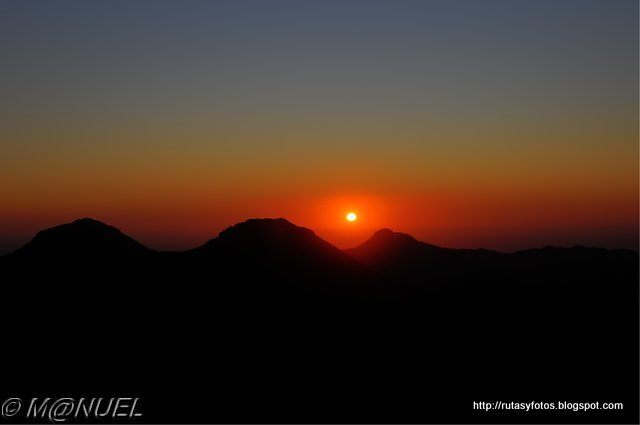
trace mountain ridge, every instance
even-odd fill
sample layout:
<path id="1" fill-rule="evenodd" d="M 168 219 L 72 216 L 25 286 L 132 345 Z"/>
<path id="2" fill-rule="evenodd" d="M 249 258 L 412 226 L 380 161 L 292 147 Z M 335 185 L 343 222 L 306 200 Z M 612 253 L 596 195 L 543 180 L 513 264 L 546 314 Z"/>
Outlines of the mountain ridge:
<path id="1" fill-rule="evenodd" d="M 149 252 L 170 254 L 192 252 L 214 244 L 218 240 L 230 241 L 236 236 L 244 234 L 244 240 L 248 234 L 247 230 L 255 230 L 260 237 L 297 234 L 309 238 L 315 237 L 334 248 L 352 255 L 367 245 L 387 243 L 399 247 L 419 244 L 423 247 L 434 250 L 486 252 L 507 255 L 544 250 L 591 250 L 595 249 L 610 252 L 623 252 L 638 253 L 632 250 L 618 248 L 614 249 L 577 245 L 569 247 L 563 247 L 551 245 L 523 249 L 512 252 L 504 252 L 481 248 L 449 248 L 422 241 L 409 234 L 401 232 L 396 232 L 389 228 L 382 228 L 374 232 L 371 237 L 355 247 L 342 249 L 321 238 L 311 229 L 296 225 L 284 218 L 252 218 L 227 227 L 216 236 L 198 247 L 182 250 L 167 250 L 159 251 L 144 245 L 114 226 L 92 218 L 85 217 L 38 231 L 34 237 L 26 244 L 15 250 L 0 256 L 5 257 L 24 251 L 46 251 L 37 245 L 43 243 L 50 244 L 52 237 L 58 237 L 57 242 L 60 248 L 74 244 L 86 244 L 90 239 L 82 239 L 81 235 L 94 236 L 94 241 L 121 238 L 119 243 L 124 246 L 129 243 L 130 247 L 136 246 Z M 59 239 L 63 233 L 71 240 L 63 244 Z M 263 225 L 269 222 L 269 227 Z"/>
<path id="2" fill-rule="evenodd" d="M 430 400 L 429 410 L 438 405 L 445 423 L 452 413 L 463 411 L 455 421 L 472 424 L 478 417 L 468 402 L 486 391 L 504 399 L 530 399 L 549 390 L 549 381 L 564 390 L 548 396 L 557 399 L 620 400 L 629 411 L 637 407 L 637 363 L 638 254 L 586 248 L 544 248 L 512 254 L 444 248 L 418 241 L 411 236 L 383 228 L 358 247 L 368 247 L 359 261 L 320 238 L 313 232 L 282 219 L 254 219 L 231 226 L 203 245 L 186 252 L 154 252 L 140 261 L 123 261 L 119 258 L 49 261 L 46 256 L 27 261 L 0 258 L 0 275 L 3 279 L 4 319 L 18 340 L 10 352 L 36 355 L 34 365 L 42 365 L 43 348 L 69 363 L 60 382 L 88 377 L 95 383 L 96 359 L 149 381 L 157 393 L 170 394 L 170 399 L 146 397 L 161 410 L 175 402 L 171 390 L 184 387 L 184 397 L 200 397 L 209 412 L 212 399 L 218 400 L 214 422 L 234 423 L 249 403 L 263 411 L 271 409 L 271 420 L 284 418 L 275 414 L 295 403 L 303 411 L 324 411 L 326 423 L 407 422 L 425 412 L 425 396 L 414 385 L 431 386 L 446 397 Z M 68 229 L 109 235 L 124 243 L 129 237 L 105 224 L 83 219 L 52 234 L 64 240 Z M 188 392 L 194 378 L 211 385 L 216 395 Z M 304 417 L 294 415 L 273 423 L 300 423 Z M 522 417 L 504 416 L 505 422 L 518 422 Z M 261 422 L 245 415 L 242 422 Z M 17 370 L 20 382 L 24 382 L 24 370 Z M 255 392 L 247 392 L 248 384 L 257 385 Z M 451 402 L 448 396 L 453 393 L 462 395 Z M 629 413 L 622 422 L 634 423 Z M 362 402 L 353 406 L 354 393 Z M 622 398 L 619 387 L 631 396 Z M 273 382 L 283 383 L 276 392 Z"/>
<path id="3" fill-rule="evenodd" d="M 95 258 L 105 258 L 124 257 L 136 258 L 151 255 L 157 251 L 147 247 L 121 231 L 116 227 L 91 218 L 80 218 L 71 222 L 41 230 L 24 246 L 4 256 L 9 258 L 58 259 L 69 259 L 80 258 L 84 259 Z"/>

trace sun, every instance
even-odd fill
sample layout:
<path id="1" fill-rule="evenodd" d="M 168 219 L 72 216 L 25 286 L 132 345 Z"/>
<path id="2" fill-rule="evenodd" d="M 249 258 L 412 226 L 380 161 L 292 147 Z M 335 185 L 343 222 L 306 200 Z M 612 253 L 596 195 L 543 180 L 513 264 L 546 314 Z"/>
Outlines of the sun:
<path id="1" fill-rule="evenodd" d="M 357 220 L 357 216 L 354 212 L 350 212 L 346 214 L 346 220 L 350 222 L 353 222 Z"/>

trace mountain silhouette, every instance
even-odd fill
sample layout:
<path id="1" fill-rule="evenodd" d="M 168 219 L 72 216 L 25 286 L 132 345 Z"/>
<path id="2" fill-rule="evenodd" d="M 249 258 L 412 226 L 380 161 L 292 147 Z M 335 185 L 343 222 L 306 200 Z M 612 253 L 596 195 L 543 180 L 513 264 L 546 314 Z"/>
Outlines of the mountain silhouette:
<path id="1" fill-rule="evenodd" d="M 202 246 L 187 253 L 188 255 L 236 261 L 249 261 L 272 265 L 285 264 L 293 268 L 303 268 L 311 266 L 322 267 L 339 267 L 352 268 L 357 267 L 357 263 L 347 254 L 316 235 L 312 230 L 295 225 L 283 218 L 274 219 L 251 219 L 237 224 L 222 231 L 217 238 L 210 240 Z"/>
<path id="2" fill-rule="evenodd" d="M 114 227 L 90 218 L 82 218 L 69 223 L 57 226 L 38 232 L 34 238 L 24 246 L 9 255 L 15 259 L 67 260 L 104 260 L 148 257 L 155 252 L 141 244 Z"/>
<path id="3" fill-rule="evenodd" d="M 180 252 L 158 252 L 145 247 L 111 226 L 87 218 L 39 232 L 27 245 L 0 259 L 4 303 L 0 320 L 11 325 L 12 349 L 7 351 L 7 364 L 30 365 L 5 371 L 2 384 L 7 388 L 26 386 L 21 394 L 30 395 L 38 385 L 59 382 L 62 397 L 100 386 L 144 397 L 144 422 L 291 423 L 436 423 L 523 422 L 522 412 L 504 412 L 497 416 L 471 409 L 475 400 L 623 401 L 625 410 L 578 416 L 570 412 L 528 412 L 527 422 L 638 423 L 638 252 L 581 247 L 565 248 L 547 247 L 505 254 L 481 249 L 453 249 L 422 242 L 407 234 L 381 229 L 356 248 L 340 250 L 307 229 L 283 219 L 251 219 L 231 226 L 200 247 Z"/>
<path id="4" fill-rule="evenodd" d="M 445 248 L 419 241 L 410 235 L 393 231 L 389 229 L 382 229 L 374 233 L 372 237 L 357 247 L 345 250 L 349 254 L 363 263 L 380 270 L 404 267 L 428 267 L 432 265 L 437 265 L 442 261 L 453 259 L 460 259 L 475 256 L 484 260 L 501 255 L 497 252 L 481 249 L 477 250 Z"/>
<path id="5" fill-rule="evenodd" d="M 195 270 L 198 275 L 193 279 L 217 282 L 215 291 L 222 291 L 227 299 L 233 298 L 242 304 L 253 303 L 253 308 L 261 308 L 265 297 L 269 297 L 268 304 L 284 311 L 298 306 L 304 300 L 334 305 L 344 301 L 344 297 L 353 298 L 368 295 L 366 270 L 358 261 L 318 236 L 310 229 L 297 226 L 282 218 L 249 219 L 223 230 L 216 238 L 210 240 L 200 247 L 174 255 L 173 264 L 178 265 L 179 275 L 190 274 Z"/>
<path id="6" fill-rule="evenodd" d="M 577 246 L 570 248 L 546 247 L 538 249 L 530 249 L 507 254 L 483 249 L 457 249 L 445 248 L 419 241 L 409 235 L 382 228 L 361 245 L 345 251 L 389 280 L 406 283 L 416 290 L 432 296 L 446 296 L 453 299 L 470 298 L 490 298 L 495 300 L 507 297 L 528 300 L 539 298 L 551 299 L 604 298 L 628 299 L 636 293 L 637 287 L 621 276 L 631 277 L 638 262 L 638 254 L 628 250 L 610 250 Z M 603 286 L 603 280 L 609 283 Z"/>
<path id="7" fill-rule="evenodd" d="M 349 254 L 374 271 L 389 287 L 388 292 L 411 288 L 412 297 L 419 301 L 430 300 L 436 297 L 452 297 L 456 299 L 468 296 L 477 297 L 477 289 L 481 287 L 484 294 L 491 293 L 502 296 L 501 289 L 495 290 L 495 278 L 501 274 L 500 267 L 505 261 L 505 254 L 483 249 L 453 249 L 438 246 L 417 240 L 408 234 L 396 232 L 389 229 L 380 229 L 369 239 L 357 247 L 345 250 Z M 399 293 L 400 297 L 409 297 L 408 293 Z"/>

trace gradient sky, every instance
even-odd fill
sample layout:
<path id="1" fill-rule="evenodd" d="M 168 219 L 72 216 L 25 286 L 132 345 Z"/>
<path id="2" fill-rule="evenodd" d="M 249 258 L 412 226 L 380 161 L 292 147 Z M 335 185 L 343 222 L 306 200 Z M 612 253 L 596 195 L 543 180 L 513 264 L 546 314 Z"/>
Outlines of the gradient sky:
<path id="1" fill-rule="evenodd" d="M 484 247 L 508 251 L 550 244 L 568 246 L 579 244 L 638 249 L 638 3 L 634 0 L 502 0 L 398 0 L 64 1 L 4 0 L 0 4 L 0 253 L 27 242 L 37 230 L 87 216 L 110 223 L 155 249 L 180 249 L 199 245 L 227 226 L 251 217 L 285 217 L 342 247 L 355 246 L 381 227 L 407 232 L 427 242 L 456 247 Z M 350 225 L 343 218 L 352 209 L 361 217 Z"/>

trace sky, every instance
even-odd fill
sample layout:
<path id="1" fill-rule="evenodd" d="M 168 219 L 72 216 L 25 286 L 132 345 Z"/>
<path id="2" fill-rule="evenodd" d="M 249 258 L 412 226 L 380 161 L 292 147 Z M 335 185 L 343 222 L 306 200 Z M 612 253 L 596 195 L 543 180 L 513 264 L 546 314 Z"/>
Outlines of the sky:
<path id="1" fill-rule="evenodd" d="M 229 226 L 252 217 L 284 217 L 342 248 L 356 246 L 383 226 L 438 245 L 510 251 L 548 245 L 583 245 L 638 249 L 638 3 L 634 0 L 274 0 L 96 1 L 2 0 L 0 8 L 0 254 L 18 248 L 41 229 L 89 216 L 113 225 L 152 248 L 174 250 L 196 247 Z M 359 214 L 355 223 L 344 220 L 349 210 Z"/>

